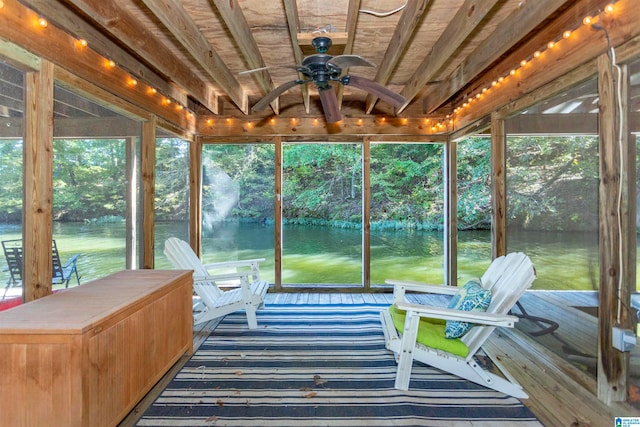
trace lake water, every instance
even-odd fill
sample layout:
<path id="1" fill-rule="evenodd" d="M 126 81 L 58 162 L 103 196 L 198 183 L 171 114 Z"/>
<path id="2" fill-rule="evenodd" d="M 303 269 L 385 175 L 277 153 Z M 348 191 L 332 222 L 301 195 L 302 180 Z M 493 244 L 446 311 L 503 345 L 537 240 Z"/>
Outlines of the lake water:
<path id="1" fill-rule="evenodd" d="M 286 225 L 283 232 L 283 250 L 282 271 L 284 284 L 362 284 L 362 259 L 360 230 L 292 225 Z M 508 235 L 509 251 L 524 251 L 531 257 L 536 267 L 538 277 L 534 284 L 534 289 L 596 289 L 598 277 L 598 256 L 596 235 L 579 233 L 537 232 L 513 232 Z M 443 257 L 442 232 L 399 231 L 385 232 L 373 231 L 371 239 L 371 284 L 381 284 L 387 278 L 427 281 L 431 283 L 443 283 Z M 55 223 L 54 236 L 63 262 L 71 255 L 79 252 L 78 268 L 83 282 L 94 279 L 125 268 L 125 223 L 99 224 Z M 272 226 L 250 223 L 225 223 L 203 231 L 203 258 L 206 263 L 234 259 L 267 258 L 261 266 L 261 275 L 270 282 L 274 282 L 274 231 Z M 458 252 L 458 281 L 462 282 L 482 274 L 490 262 L 491 238 L 489 231 L 467 231 L 459 233 Z M 188 227 L 186 223 L 156 223 L 156 268 L 172 268 L 161 251 L 163 243 L 170 235 L 186 239 Z M 19 226 L 0 226 L 0 240 L 20 238 Z M 0 275 L 7 277 L 6 264 L 2 256 Z"/>

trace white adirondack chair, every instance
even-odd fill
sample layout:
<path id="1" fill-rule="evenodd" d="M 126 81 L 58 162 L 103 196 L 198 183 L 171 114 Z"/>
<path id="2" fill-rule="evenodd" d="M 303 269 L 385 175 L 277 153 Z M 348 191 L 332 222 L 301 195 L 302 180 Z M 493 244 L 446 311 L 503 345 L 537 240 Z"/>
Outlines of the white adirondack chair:
<path id="1" fill-rule="evenodd" d="M 248 325 L 251 330 L 257 328 L 256 310 L 264 305 L 264 298 L 269 286 L 267 282 L 259 278 L 259 263 L 266 259 L 256 259 L 205 264 L 201 262 L 188 243 L 172 236 L 165 243 L 164 254 L 176 269 L 193 270 L 193 285 L 194 291 L 200 298 L 200 310 L 194 310 L 194 323 L 199 324 L 242 309 L 246 311 Z M 226 270 L 216 275 L 213 270 Z M 220 288 L 224 286 L 228 287 L 228 291 Z M 228 272 L 229 268 L 235 271 Z"/>
<path id="2" fill-rule="evenodd" d="M 497 375 L 482 368 L 473 358 L 496 327 L 513 327 L 518 318 L 507 314 L 522 295 L 532 284 L 536 276 L 534 267 L 529 257 L 521 253 L 512 253 L 495 259 L 481 278 L 483 288 L 492 290 L 491 302 L 487 312 L 465 311 L 423 305 L 406 302 L 405 291 L 425 292 L 452 295 L 458 291 L 457 287 L 437 285 L 428 285 L 416 282 L 387 280 L 386 283 L 394 285 L 394 303 L 397 308 L 406 311 L 404 330 L 399 334 L 394 324 L 389 310 L 383 310 L 381 317 L 387 348 L 395 353 L 398 364 L 395 385 L 395 389 L 408 390 L 413 359 L 487 387 L 518 398 L 529 398 L 517 382 L 496 359 L 492 361 L 504 375 Z M 416 341 L 421 316 L 433 319 L 456 320 L 470 322 L 476 325 L 460 339 L 470 350 L 465 358 L 442 350 L 429 347 Z"/>

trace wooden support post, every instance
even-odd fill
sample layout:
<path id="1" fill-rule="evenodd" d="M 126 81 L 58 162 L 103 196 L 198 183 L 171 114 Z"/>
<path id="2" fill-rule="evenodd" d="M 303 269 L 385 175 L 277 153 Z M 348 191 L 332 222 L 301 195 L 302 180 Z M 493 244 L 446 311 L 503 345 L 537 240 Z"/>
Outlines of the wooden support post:
<path id="1" fill-rule="evenodd" d="M 457 286 L 457 240 L 458 236 L 457 209 L 457 141 L 450 139 L 444 146 L 445 154 L 444 169 L 444 239 L 445 285 L 452 286 Z"/>
<path id="2" fill-rule="evenodd" d="M 362 195 L 362 247 L 363 251 L 362 260 L 362 279 L 365 293 L 369 291 L 371 286 L 371 224 L 370 220 L 371 212 L 371 200 L 370 149 L 371 138 L 366 136 L 363 140 L 362 149 L 363 188 Z"/>
<path id="3" fill-rule="evenodd" d="M 276 290 L 282 290 L 282 198 L 283 156 L 283 146 L 281 137 L 275 137 L 275 166 L 274 213 L 274 242 L 275 284 Z"/>
<path id="4" fill-rule="evenodd" d="M 154 232 L 155 218 L 154 213 L 155 181 L 155 159 L 156 137 L 156 118 L 154 115 L 151 120 L 143 122 L 142 126 L 141 151 L 141 164 L 143 196 L 142 222 L 143 234 L 143 269 L 154 269 Z"/>
<path id="5" fill-rule="evenodd" d="M 23 300 L 27 302 L 52 294 L 52 227 L 53 209 L 52 205 L 53 193 L 52 173 L 53 167 L 53 116 L 54 94 L 54 65 L 42 59 L 40 70 L 26 73 L 25 80 L 25 125 L 23 153 Z"/>
<path id="6" fill-rule="evenodd" d="M 492 259 L 506 254 L 507 248 L 506 236 L 507 220 L 507 205 L 506 164 L 506 137 L 504 119 L 498 117 L 498 114 L 494 112 L 491 117 L 491 135 L 492 139 L 491 148 L 491 160 L 492 176 L 491 185 L 492 207 Z"/>
<path id="7" fill-rule="evenodd" d="M 126 189 L 126 269 L 135 269 L 137 265 L 136 261 L 137 235 L 137 218 L 138 206 L 137 183 L 137 163 L 138 157 L 136 147 L 137 137 L 127 137 L 125 141 L 126 145 L 126 174 L 127 178 Z"/>
<path id="8" fill-rule="evenodd" d="M 199 137 L 195 142 L 190 143 L 190 203 L 190 207 L 189 218 L 190 216 L 189 237 L 191 246 L 195 253 L 200 256 L 202 251 L 201 242 L 202 218 L 202 145 Z"/>
<path id="9" fill-rule="evenodd" d="M 628 79 L 625 67 L 620 67 L 621 75 L 616 72 L 608 55 L 603 54 L 598 59 L 599 121 L 599 157 L 600 161 L 599 210 L 599 237 L 600 271 L 597 392 L 599 399 L 607 404 L 626 400 L 629 374 L 629 353 L 619 351 L 613 347 L 613 328 L 631 329 L 633 325 L 630 310 L 630 292 L 635 290 L 635 247 L 636 243 L 635 216 L 629 217 L 636 209 L 629 206 L 635 203 L 635 180 L 631 183 L 629 178 L 636 175 L 628 169 L 635 169 L 635 148 L 630 148 L 628 130 Z M 634 196 L 631 204 L 629 199 L 630 195 Z"/>

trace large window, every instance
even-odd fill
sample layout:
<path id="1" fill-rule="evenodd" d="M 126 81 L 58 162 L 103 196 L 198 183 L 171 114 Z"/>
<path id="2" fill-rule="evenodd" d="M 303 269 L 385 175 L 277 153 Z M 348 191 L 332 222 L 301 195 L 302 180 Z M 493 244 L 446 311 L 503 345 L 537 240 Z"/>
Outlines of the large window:
<path id="1" fill-rule="evenodd" d="M 23 160 L 24 76 L 23 72 L 5 63 L 0 58 L 0 96 L 3 101 L 0 107 L 0 175 L 2 179 L 0 185 L 3 189 L 0 193 L 0 241 L 22 239 L 23 182 L 22 178 L 23 168 Z M 0 280 L 2 284 L 1 291 L 3 295 L 5 284 L 11 280 L 11 276 L 7 268 L 7 263 L 3 255 L 0 262 Z M 22 295 L 21 288 L 16 287 L 8 290 L 8 295 L 13 296 Z"/>
<path id="2" fill-rule="evenodd" d="M 458 231 L 457 254 L 458 285 L 462 285 L 469 280 L 482 276 L 491 262 L 491 170 L 491 136 L 478 136 L 463 139 L 457 143 L 457 191 L 458 195 L 457 208 Z"/>
<path id="3" fill-rule="evenodd" d="M 155 268 L 173 268 L 163 252 L 165 240 L 171 237 L 176 237 L 189 242 L 189 174 L 190 168 L 189 143 L 181 139 L 167 136 L 157 138 L 156 145 L 155 202 Z"/>
<path id="4" fill-rule="evenodd" d="M 58 85 L 54 86 L 54 117 L 53 212 L 54 222 L 53 235 L 63 262 L 74 254 L 80 254 L 77 264 L 83 283 L 126 268 L 127 216 L 127 156 L 128 144 L 138 144 L 141 131 L 140 123 L 123 116 L 108 108 Z"/>
<path id="5" fill-rule="evenodd" d="M 443 146 L 439 144 L 401 144 L 381 143 L 371 145 L 371 284 L 382 284 L 386 278 L 423 281 L 431 283 L 443 283 L 444 277 L 443 224 L 444 224 Z"/>
<path id="6" fill-rule="evenodd" d="M 282 277 L 283 284 L 362 284 L 362 149 L 360 144 L 314 144 L 286 144 L 283 150 L 283 244 Z"/>
<path id="7" fill-rule="evenodd" d="M 274 268 L 274 182 L 275 170 L 274 147 L 270 144 L 250 144 L 230 145 L 206 145 L 203 149 L 202 237 L 202 256 L 204 262 L 212 262 L 260 258 L 267 260 L 260 265 L 261 277 L 273 284 L 275 279 Z"/>

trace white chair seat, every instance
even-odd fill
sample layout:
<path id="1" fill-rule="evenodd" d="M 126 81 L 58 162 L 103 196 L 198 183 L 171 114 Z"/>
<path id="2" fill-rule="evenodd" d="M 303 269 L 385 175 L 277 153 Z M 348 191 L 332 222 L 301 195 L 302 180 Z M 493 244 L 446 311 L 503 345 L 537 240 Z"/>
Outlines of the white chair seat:
<path id="1" fill-rule="evenodd" d="M 495 259 L 481 278 L 482 288 L 491 290 L 491 302 L 486 312 L 464 311 L 407 303 L 405 296 L 407 291 L 418 292 L 426 292 L 451 295 L 457 291 L 456 287 L 423 284 L 415 282 L 387 280 L 386 283 L 394 285 L 394 304 L 398 309 L 406 311 L 404 330 L 399 332 L 394 324 L 389 311 L 384 309 L 381 315 L 381 320 L 385 336 L 386 347 L 395 353 L 398 366 L 396 376 L 395 389 L 408 390 L 413 360 L 418 361 L 520 399 L 528 397 L 522 388 L 497 360 L 493 360 L 495 366 L 501 371 L 503 375 L 497 375 L 482 368 L 473 358 L 496 327 L 513 327 L 518 318 L 508 314 L 527 288 L 531 286 L 536 277 L 533 265 L 529 257 L 521 253 L 512 253 Z M 460 339 L 470 349 L 467 357 L 460 357 L 442 350 L 432 348 L 417 342 L 418 329 L 421 317 L 434 319 L 468 321 L 476 325 Z"/>
<path id="2" fill-rule="evenodd" d="M 194 290 L 199 299 L 194 305 L 194 323 L 199 324 L 242 309 L 246 311 L 247 321 L 250 329 L 257 328 L 256 310 L 264 305 L 264 297 L 270 285 L 259 277 L 259 263 L 265 259 L 256 259 L 209 264 L 203 264 L 193 251 L 188 243 L 172 236 L 165 243 L 164 253 L 175 268 L 189 270 L 193 270 Z M 230 282 L 233 287 L 228 290 L 223 290 L 220 286 L 229 286 Z M 212 272 L 214 268 L 225 271 L 217 274 Z"/>

